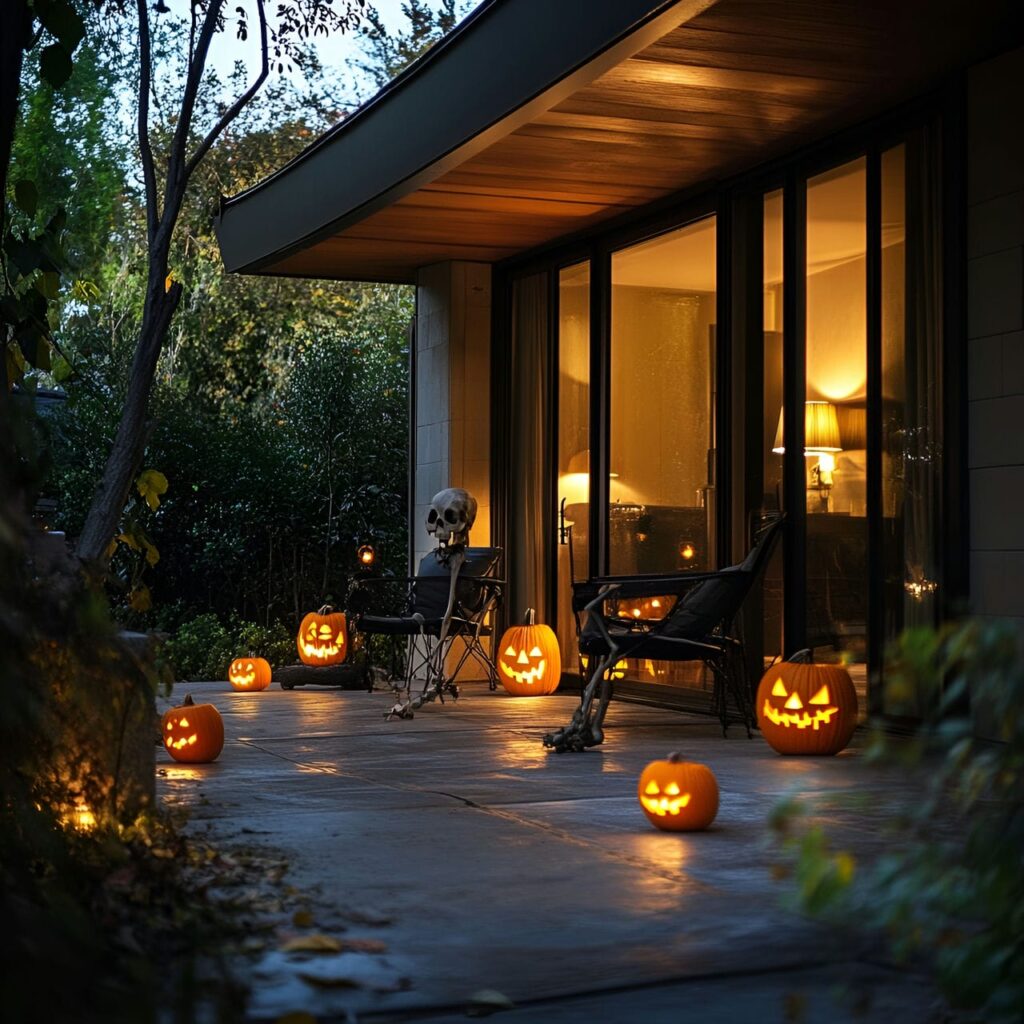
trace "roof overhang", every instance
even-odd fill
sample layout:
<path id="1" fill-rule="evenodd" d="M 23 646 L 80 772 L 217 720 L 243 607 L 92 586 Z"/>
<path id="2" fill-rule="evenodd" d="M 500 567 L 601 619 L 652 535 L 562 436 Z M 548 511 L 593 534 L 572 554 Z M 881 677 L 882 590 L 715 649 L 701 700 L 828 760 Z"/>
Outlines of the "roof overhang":
<path id="1" fill-rule="evenodd" d="M 419 266 L 451 259 L 497 261 L 573 233 L 687 187 L 748 167 L 922 92 L 947 73 L 1020 37 L 1019 5 L 1005 0 L 975 0 L 967 24 L 956 0 L 618 0 L 485 0 L 463 24 L 365 105 L 272 176 L 223 204 L 215 225 L 225 265 L 229 271 L 360 280 L 411 281 Z"/>

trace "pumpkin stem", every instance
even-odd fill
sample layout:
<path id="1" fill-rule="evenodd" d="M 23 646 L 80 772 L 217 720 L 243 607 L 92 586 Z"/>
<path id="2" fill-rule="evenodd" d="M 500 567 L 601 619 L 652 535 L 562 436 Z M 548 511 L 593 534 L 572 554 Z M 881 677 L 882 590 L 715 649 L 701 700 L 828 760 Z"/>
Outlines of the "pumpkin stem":
<path id="1" fill-rule="evenodd" d="M 674 751 L 667 754 L 666 760 L 671 763 L 680 763 L 683 759 L 683 755 L 678 751 Z"/>
<path id="2" fill-rule="evenodd" d="M 813 652 L 809 647 L 796 652 L 787 659 L 790 663 L 813 663 Z"/>
<path id="3" fill-rule="evenodd" d="M 317 615 L 324 615 L 333 612 L 333 606 L 326 604 L 318 608 Z"/>
<path id="4" fill-rule="evenodd" d="M 191 694 L 187 694 L 181 706 L 194 706 L 194 701 Z"/>
<path id="5" fill-rule="evenodd" d="M 536 614 L 534 608 L 527 608 L 524 615 L 524 623 L 531 626 L 535 624 Z"/>

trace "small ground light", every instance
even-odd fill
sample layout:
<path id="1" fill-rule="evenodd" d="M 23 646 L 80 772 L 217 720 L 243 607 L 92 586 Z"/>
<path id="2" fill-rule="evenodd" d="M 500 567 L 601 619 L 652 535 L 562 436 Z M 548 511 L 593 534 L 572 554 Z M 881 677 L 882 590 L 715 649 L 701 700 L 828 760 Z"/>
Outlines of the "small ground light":
<path id="1" fill-rule="evenodd" d="M 357 559 L 362 566 L 368 567 L 373 565 L 376 559 L 376 553 L 374 547 L 368 544 L 364 544 L 357 549 Z"/>
<path id="2" fill-rule="evenodd" d="M 693 559 L 696 553 L 694 545 L 689 542 L 685 542 L 680 545 L 679 552 L 681 558 L 685 561 L 689 561 Z"/>

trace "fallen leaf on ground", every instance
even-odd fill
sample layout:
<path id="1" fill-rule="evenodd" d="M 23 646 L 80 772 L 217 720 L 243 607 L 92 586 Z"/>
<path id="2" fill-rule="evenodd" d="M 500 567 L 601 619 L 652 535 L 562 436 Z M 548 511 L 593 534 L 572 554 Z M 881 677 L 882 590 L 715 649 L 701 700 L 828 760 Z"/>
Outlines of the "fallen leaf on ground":
<path id="1" fill-rule="evenodd" d="M 484 989 L 476 992 L 469 998 L 466 1008 L 466 1015 L 472 1017 L 479 1017 L 506 1010 L 513 1009 L 515 1004 L 504 994 L 496 990 Z"/>
<path id="2" fill-rule="evenodd" d="M 325 975 L 303 972 L 297 972 L 297 977 L 306 983 L 316 987 L 329 988 L 356 988 L 361 987 L 361 983 L 351 977 L 338 975 Z"/>
<path id="3" fill-rule="evenodd" d="M 341 952 L 342 946 L 340 941 L 332 937 L 320 934 L 313 934 L 288 939 L 280 948 L 285 952 L 312 952 L 335 953 Z"/>
<path id="4" fill-rule="evenodd" d="M 383 953 L 387 951 L 387 944 L 380 940 L 374 939 L 343 939 L 339 943 L 342 951 L 349 952 L 376 953 Z"/>
<path id="5" fill-rule="evenodd" d="M 307 910 L 298 910 L 293 915 L 292 922 L 295 927 L 305 928 L 313 926 L 314 920 L 311 912 Z"/>

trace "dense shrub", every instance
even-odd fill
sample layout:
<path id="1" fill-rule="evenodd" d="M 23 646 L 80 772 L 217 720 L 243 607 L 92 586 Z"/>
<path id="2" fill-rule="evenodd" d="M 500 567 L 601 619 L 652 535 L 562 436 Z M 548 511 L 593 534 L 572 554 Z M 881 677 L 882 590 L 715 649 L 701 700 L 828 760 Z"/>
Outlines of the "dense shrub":
<path id="1" fill-rule="evenodd" d="M 1019 1021 L 1024 1001 L 1024 654 L 1020 631 L 1005 623 L 977 620 L 906 632 L 890 654 L 885 680 L 887 707 L 914 715 L 919 708 L 931 709 L 913 738 L 896 738 L 881 729 L 874 730 L 867 755 L 873 760 L 927 770 L 925 788 L 892 814 L 886 852 L 875 861 L 858 865 L 850 854 L 834 848 L 822 826 L 794 828 L 794 820 L 806 807 L 789 801 L 778 809 L 773 821 L 794 859 L 799 901 L 803 909 L 849 926 L 878 930 L 898 958 L 922 957 L 931 965 L 950 1004 L 978 1013 L 984 1021 Z"/>
<path id="2" fill-rule="evenodd" d="M 233 619 L 225 626 L 213 613 L 206 613 L 182 623 L 173 636 L 164 645 L 165 657 L 170 664 L 176 679 L 192 681 L 225 679 L 229 664 L 234 658 L 249 654 L 266 658 L 275 667 L 295 661 L 295 637 L 280 623 L 264 626 L 257 623 Z"/>

